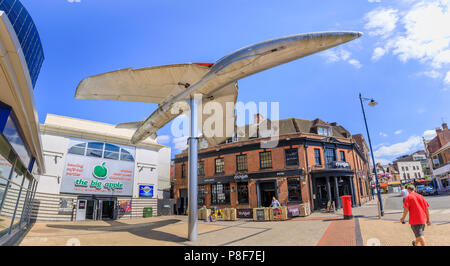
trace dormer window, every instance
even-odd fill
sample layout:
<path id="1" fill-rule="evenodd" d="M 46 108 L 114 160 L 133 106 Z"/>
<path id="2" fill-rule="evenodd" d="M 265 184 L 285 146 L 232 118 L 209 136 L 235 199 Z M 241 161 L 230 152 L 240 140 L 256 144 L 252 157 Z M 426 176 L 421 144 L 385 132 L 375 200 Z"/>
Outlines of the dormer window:
<path id="1" fill-rule="evenodd" d="M 317 132 L 319 135 L 326 136 L 332 136 L 332 132 L 331 128 L 325 127 L 319 127 L 317 128 Z"/>

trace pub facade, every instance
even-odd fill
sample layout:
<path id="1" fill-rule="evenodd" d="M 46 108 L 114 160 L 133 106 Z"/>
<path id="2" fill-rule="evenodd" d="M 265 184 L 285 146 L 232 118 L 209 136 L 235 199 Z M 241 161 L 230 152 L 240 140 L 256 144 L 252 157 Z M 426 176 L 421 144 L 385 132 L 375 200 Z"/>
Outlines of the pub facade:
<path id="1" fill-rule="evenodd" d="M 369 185 L 367 163 L 364 157 L 357 148 L 349 132 L 335 123 L 325 123 L 319 119 L 313 120 L 291 119 L 278 120 L 279 132 L 279 138 L 276 147 L 266 148 L 261 144 L 270 139 L 263 131 L 256 130 L 256 135 L 242 134 L 242 132 L 249 132 L 249 127 L 270 128 L 271 121 L 267 119 L 249 126 L 237 128 L 238 136 L 214 147 L 200 148 L 198 158 L 198 206 L 245 209 L 260 207 L 268 207 L 275 196 L 283 206 L 291 205 L 308 202 L 312 210 L 318 210 L 327 208 L 329 202 L 334 202 L 337 209 L 341 208 L 340 195 L 351 195 L 353 206 L 360 205 L 369 199 L 370 189 Z M 188 156 L 186 150 L 173 158 L 174 172 L 172 177 L 173 195 L 176 202 L 175 212 L 179 214 L 185 214 L 188 206 Z"/>

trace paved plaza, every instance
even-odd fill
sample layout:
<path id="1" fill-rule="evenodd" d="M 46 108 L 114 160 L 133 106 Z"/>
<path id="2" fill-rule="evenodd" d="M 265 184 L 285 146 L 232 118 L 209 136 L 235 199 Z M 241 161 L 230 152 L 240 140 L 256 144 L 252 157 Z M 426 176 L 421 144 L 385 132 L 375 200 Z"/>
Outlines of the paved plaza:
<path id="1" fill-rule="evenodd" d="M 48 223 L 35 223 L 19 245 L 26 246 L 55 246 L 74 245 L 91 246 L 140 245 L 177 246 L 275 246 L 279 245 L 296 246 L 360 246 L 364 245 L 401 246 L 409 246 L 414 237 L 409 225 L 398 222 L 402 214 L 401 203 L 402 198 L 395 195 L 382 195 L 385 208 L 385 215 L 379 220 L 377 213 L 377 202 L 374 200 L 353 209 L 354 219 L 350 220 L 342 220 L 342 210 L 335 213 L 328 213 L 314 212 L 311 216 L 294 218 L 287 221 L 271 222 L 256 222 L 249 220 L 206 222 L 198 221 L 198 240 L 194 242 L 187 241 L 187 216 L 163 216 L 147 218 L 113 221 L 60 222 Z M 450 246 L 450 239 L 446 236 L 450 235 L 450 195 L 427 197 L 430 207 L 431 218 L 433 223 L 425 228 L 425 236 L 429 245 L 441 245 Z"/>

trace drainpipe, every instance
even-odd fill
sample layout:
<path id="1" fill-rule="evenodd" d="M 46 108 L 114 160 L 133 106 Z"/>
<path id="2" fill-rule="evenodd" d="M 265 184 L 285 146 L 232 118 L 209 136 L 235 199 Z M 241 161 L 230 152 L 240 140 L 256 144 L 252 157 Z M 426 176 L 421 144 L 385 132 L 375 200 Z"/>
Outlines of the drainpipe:
<path id="1" fill-rule="evenodd" d="M 304 144 L 305 155 L 306 161 L 306 169 L 305 167 L 306 173 L 307 178 L 308 176 L 309 198 L 310 198 L 311 210 L 314 210 L 313 192 L 312 189 L 312 181 L 311 179 L 312 177 L 309 172 L 309 163 L 307 151 L 308 145 Z"/>

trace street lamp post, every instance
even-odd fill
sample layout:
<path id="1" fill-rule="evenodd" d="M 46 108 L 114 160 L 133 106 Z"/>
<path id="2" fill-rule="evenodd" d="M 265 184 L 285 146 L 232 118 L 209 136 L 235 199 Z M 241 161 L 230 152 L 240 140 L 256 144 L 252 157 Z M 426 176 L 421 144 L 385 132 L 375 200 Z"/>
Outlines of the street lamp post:
<path id="1" fill-rule="evenodd" d="M 363 101 L 364 100 L 370 101 L 369 106 L 373 106 L 377 105 L 377 102 L 373 99 L 363 98 L 360 92 L 359 96 L 365 124 L 368 138 L 371 155 L 373 163 L 373 171 L 375 175 L 377 194 L 380 208 L 380 212 L 381 216 L 384 216 L 383 204 L 382 202 L 379 182 L 376 169 L 376 165 L 375 161 L 369 132 L 364 108 Z"/>

